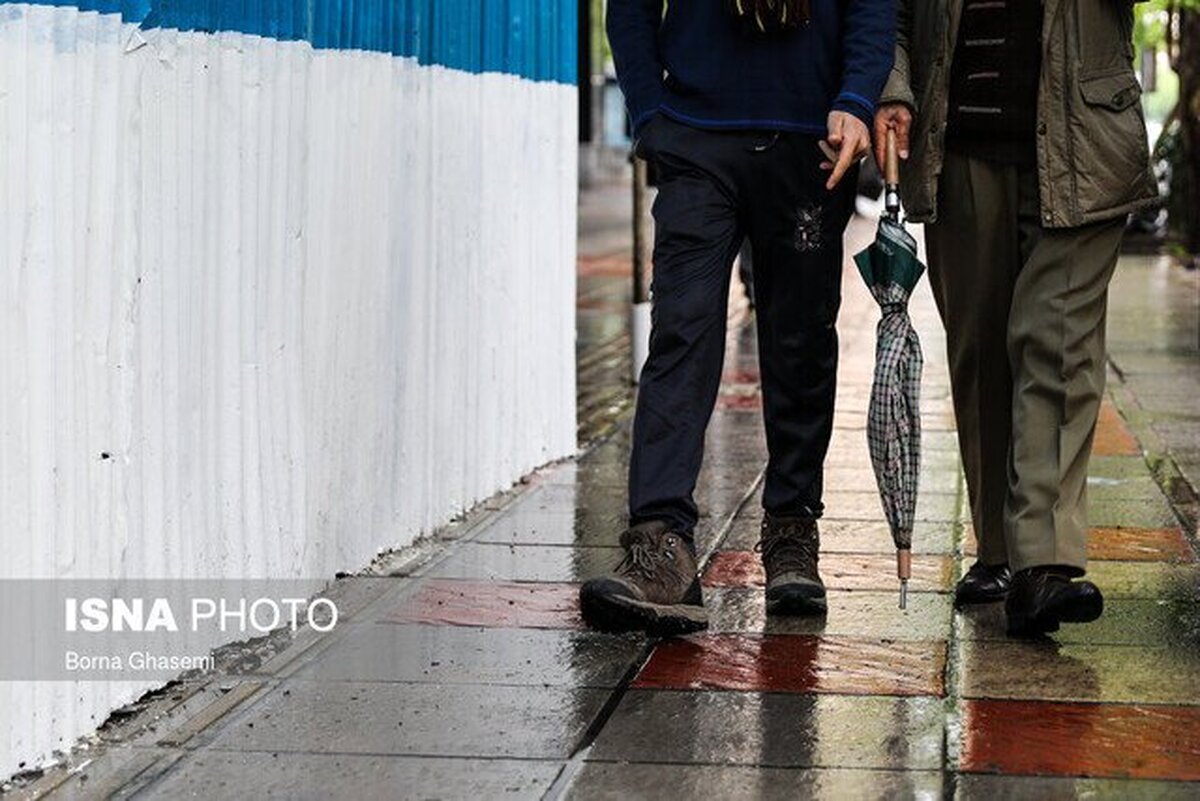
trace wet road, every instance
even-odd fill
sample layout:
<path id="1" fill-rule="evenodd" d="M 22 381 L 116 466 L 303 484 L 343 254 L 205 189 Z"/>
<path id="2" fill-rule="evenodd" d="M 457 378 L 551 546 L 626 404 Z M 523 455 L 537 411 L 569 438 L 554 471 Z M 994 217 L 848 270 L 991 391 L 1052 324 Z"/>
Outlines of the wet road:
<path id="1" fill-rule="evenodd" d="M 711 426 L 698 495 L 704 515 L 698 532 L 711 630 L 673 642 L 584 631 L 576 605 L 576 584 L 616 564 L 623 520 L 629 408 L 620 384 L 623 286 L 618 254 L 585 253 L 580 334 L 596 348 L 609 348 L 580 397 L 594 401 L 581 423 L 598 441 L 576 461 L 553 466 L 455 528 L 447 548 L 411 576 L 344 581 L 345 621 L 331 637 L 306 639 L 250 674 L 187 689 L 150 729 L 138 730 L 57 788 L 59 797 L 90 797 L 112 791 L 143 798 L 634 798 L 638 797 L 895 798 L 1196 798 L 1200 783 L 1200 618 L 1194 538 L 1155 481 L 1138 431 L 1156 432 L 1152 413 L 1121 414 L 1141 394 L 1114 374 L 1114 401 L 1105 402 L 1091 473 L 1093 577 L 1109 598 L 1104 618 L 1033 643 L 1008 640 L 999 606 L 955 615 L 947 592 L 971 560 L 973 545 L 956 447 L 941 335 L 926 283 L 914 299 L 914 316 L 928 356 L 923 401 L 925 435 L 912 590 L 907 611 L 897 609 L 892 549 L 874 488 L 864 430 L 878 309 L 848 269 L 841 325 L 842 365 L 822 535 L 822 572 L 830 589 L 828 616 L 817 619 L 766 620 L 757 554 L 758 495 L 765 456 L 753 335 L 735 309 L 722 391 Z M 1116 304 L 1117 340 L 1129 375 L 1167 340 L 1137 339 L 1135 301 L 1146 316 L 1171 298 L 1130 290 Z M 1118 286 L 1172 285 L 1154 260 L 1133 257 L 1123 265 Z M 1149 380 L 1141 390 L 1178 416 L 1188 410 L 1170 406 Z M 871 236 L 871 224 L 857 221 L 851 250 Z M 1199 366 L 1177 353 L 1186 381 L 1197 381 Z M 1158 433 L 1154 453 L 1170 453 L 1170 436 Z M 1190 423 L 1172 418 L 1164 431 Z"/>

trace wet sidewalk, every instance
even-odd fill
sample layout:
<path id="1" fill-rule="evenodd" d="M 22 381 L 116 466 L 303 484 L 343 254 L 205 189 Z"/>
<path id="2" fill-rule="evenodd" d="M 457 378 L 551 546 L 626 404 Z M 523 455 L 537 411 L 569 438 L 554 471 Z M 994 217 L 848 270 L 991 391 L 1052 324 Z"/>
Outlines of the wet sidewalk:
<path id="1" fill-rule="evenodd" d="M 591 410 L 580 422 L 595 443 L 577 460 L 550 467 L 443 533 L 446 544 L 423 563 L 339 583 L 344 622 L 330 636 L 302 636 L 249 673 L 183 684 L 116 729 L 101 757 L 80 769 L 49 774 L 27 794 L 50 790 L 53 797 L 224 798 L 800 798 L 1196 798 L 1200 783 L 1200 628 L 1194 522 L 1187 523 L 1186 435 L 1196 396 L 1176 400 L 1160 369 L 1172 357 L 1194 385 L 1200 366 L 1186 358 L 1187 331 L 1158 340 L 1148 326 L 1189 284 L 1152 258 L 1126 259 L 1114 295 L 1114 347 L 1124 355 L 1102 414 L 1092 466 L 1092 576 L 1109 599 L 1103 619 L 1035 643 L 1008 640 L 1000 607 L 955 615 L 948 592 L 970 561 L 973 548 L 955 439 L 941 332 L 925 281 L 912 306 L 927 356 L 923 401 L 925 436 L 912 591 L 907 612 L 897 609 L 893 551 L 874 487 L 864 433 L 878 309 L 848 268 L 841 321 L 842 360 L 834 438 L 828 462 L 821 570 L 829 588 L 829 613 L 822 619 L 766 620 L 757 554 L 758 498 L 765 455 L 752 327 L 734 326 L 697 495 L 704 513 L 698 533 L 712 625 L 707 633 L 668 642 L 584 631 L 576 607 L 577 583 L 614 565 L 623 516 L 630 420 L 624 350 L 619 242 L 583 254 L 581 330 L 595 359 L 580 401 Z M 849 233 L 851 253 L 869 240 L 873 225 L 860 218 Z M 1158 484 L 1169 474 L 1182 482 L 1172 493 L 1175 509 Z M 1155 438 L 1150 460 L 1138 434 Z M 1173 326 L 1195 324 L 1178 312 Z M 1163 293 L 1134 291 L 1151 282 Z"/>

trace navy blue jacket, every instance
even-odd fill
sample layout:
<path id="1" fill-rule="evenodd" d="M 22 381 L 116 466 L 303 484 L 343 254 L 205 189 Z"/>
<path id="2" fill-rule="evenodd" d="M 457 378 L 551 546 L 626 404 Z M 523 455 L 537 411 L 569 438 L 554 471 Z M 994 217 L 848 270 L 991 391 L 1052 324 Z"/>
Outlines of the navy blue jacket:
<path id="1" fill-rule="evenodd" d="M 748 34 L 726 9 L 726 0 L 670 0 L 664 19 L 663 0 L 608 0 L 607 32 L 635 133 L 657 111 L 696 127 L 786 130 L 825 135 L 830 110 L 850 112 L 871 126 L 874 108 L 893 63 L 896 25 L 895 0 L 811 0 L 811 23 L 791 32 L 762 35 Z"/>

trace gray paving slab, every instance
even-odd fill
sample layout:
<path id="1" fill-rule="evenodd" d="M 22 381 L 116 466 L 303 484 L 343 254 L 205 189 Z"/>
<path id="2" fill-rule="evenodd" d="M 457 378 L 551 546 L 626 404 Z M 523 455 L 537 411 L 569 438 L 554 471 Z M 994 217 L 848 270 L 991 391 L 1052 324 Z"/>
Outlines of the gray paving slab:
<path id="1" fill-rule="evenodd" d="M 584 631 L 562 630 L 488 628 L 380 623 L 360 625 L 319 658 L 293 675 L 296 679 L 315 681 L 368 681 L 449 684 L 510 684 L 565 687 L 615 687 L 644 650 L 644 639 L 637 635 L 613 636 Z"/>
<path id="2" fill-rule="evenodd" d="M 819 524 L 822 553 L 881 553 L 894 551 L 889 527 L 884 520 L 846 520 L 822 519 Z M 944 554 L 951 553 L 961 532 L 961 525 L 956 522 L 919 521 L 914 525 L 913 540 L 913 552 L 923 554 Z M 757 508 L 749 508 L 738 515 L 720 547 L 727 550 L 751 550 L 760 537 L 761 515 Z"/>
<path id="3" fill-rule="evenodd" d="M 600 734 L 589 755 L 589 759 L 611 761 L 756 765 L 782 767 L 841 767 L 893 769 L 939 769 L 942 761 L 943 709 L 940 699 L 857 696 L 774 694 L 731 692 L 629 690 Z"/>
<path id="4" fill-rule="evenodd" d="M 603 690 L 532 687 L 343 682 L 289 682 L 211 735 L 211 747 L 222 750 L 322 753 L 348 753 L 565 759 L 573 752 L 610 693 Z"/>
<path id="5" fill-rule="evenodd" d="M 1102 615 L 1097 621 L 1084 625 L 1065 625 L 1049 637 L 1060 643 L 1079 643 L 1156 646 L 1189 650 L 1200 648 L 1200 606 L 1194 600 L 1177 598 L 1148 599 L 1108 598 Z M 970 608 L 960 613 L 959 638 L 966 640 L 1008 640 L 1003 604 L 995 603 Z"/>
<path id="6" fill-rule="evenodd" d="M 827 592 L 828 612 L 825 616 L 791 617 L 766 615 L 764 592 L 760 589 L 710 589 L 705 590 L 705 599 L 710 613 L 710 631 L 786 633 L 791 634 L 821 634 L 893 640 L 935 641 L 948 639 L 951 633 L 951 599 L 947 594 L 910 592 L 907 610 L 899 610 L 896 592 L 837 591 L 831 590 Z"/>
<path id="7" fill-rule="evenodd" d="M 1087 513 L 1090 525 L 1098 527 L 1128 527 L 1157 528 L 1177 526 L 1180 522 L 1160 492 L 1157 496 L 1143 497 L 1136 499 L 1109 499 L 1089 501 Z"/>
<path id="8" fill-rule="evenodd" d="M 959 642 L 962 697 L 978 698 L 1125 703 L 1200 705 L 1200 648 L 1154 647 L 1045 641 L 999 640 L 979 640 Z"/>
<path id="9" fill-rule="evenodd" d="M 620 560 L 623 552 L 618 547 L 582 547 L 527 545 L 507 545 L 495 543 L 465 543 L 427 573 L 429 577 L 529 581 L 579 582 L 612 570 Z"/>
<path id="10" fill-rule="evenodd" d="M 828 768 L 801 769 L 703 765 L 658 765 L 592 762 L 585 765 L 570 786 L 567 797 L 575 801 L 624 801 L 631 799 L 664 797 L 660 793 L 668 787 L 671 797 L 687 799 L 698 798 L 725 799 L 749 798 L 788 801 L 796 799 L 830 800 L 853 799 L 861 801 L 908 798 L 936 799 L 942 796 L 942 778 L 939 772 L 861 770 Z"/>
<path id="11" fill-rule="evenodd" d="M 209 751 L 189 755 L 156 782 L 143 790 L 137 798 L 170 800 L 200 797 L 209 801 L 242 801 L 249 798 L 285 799 L 298 801 L 332 799 L 360 801 L 367 799 L 540 799 L 561 770 L 561 762 L 493 759 L 458 759 L 339 754 L 335 755 L 283 753 L 236 753 Z"/>

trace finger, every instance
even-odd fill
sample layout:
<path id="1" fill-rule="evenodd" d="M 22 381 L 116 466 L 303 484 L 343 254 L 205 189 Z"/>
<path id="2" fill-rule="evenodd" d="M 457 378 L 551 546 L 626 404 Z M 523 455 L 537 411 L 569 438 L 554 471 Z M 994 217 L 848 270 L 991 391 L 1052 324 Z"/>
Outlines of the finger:
<path id="1" fill-rule="evenodd" d="M 854 156 L 852 148 L 844 146 L 840 153 L 839 158 L 826 185 L 827 190 L 831 190 L 835 188 L 851 165 L 854 160 Z"/>
<path id="2" fill-rule="evenodd" d="M 828 132 L 827 141 L 836 148 L 840 148 L 843 138 L 844 118 L 839 114 L 832 114 L 828 121 Z"/>
<path id="3" fill-rule="evenodd" d="M 905 113 L 898 116 L 896 128 L 896 134 L 898 155 L 902 159 L 907 159 L 909 155 L 909 137 L 911 122 L 911 114 Z"/>
<path id="4" fill-rule="evenodd" d="M 871 151 L 871 134 L 866 131 L 866 126 L 858 128 L 854 128 L 846 138 L 845 143 L 841 145 L 844 150 L 848 148 L 853 154 L 854 161 L 857 161 Z"/>
<path id="5" fill-rule="evenodd" d="M 875 159 L 881 170 L 884 164 L 886 136 L 889 126 L 886 113 L 881 113 L 876 115 L 874 122 Z"/>

